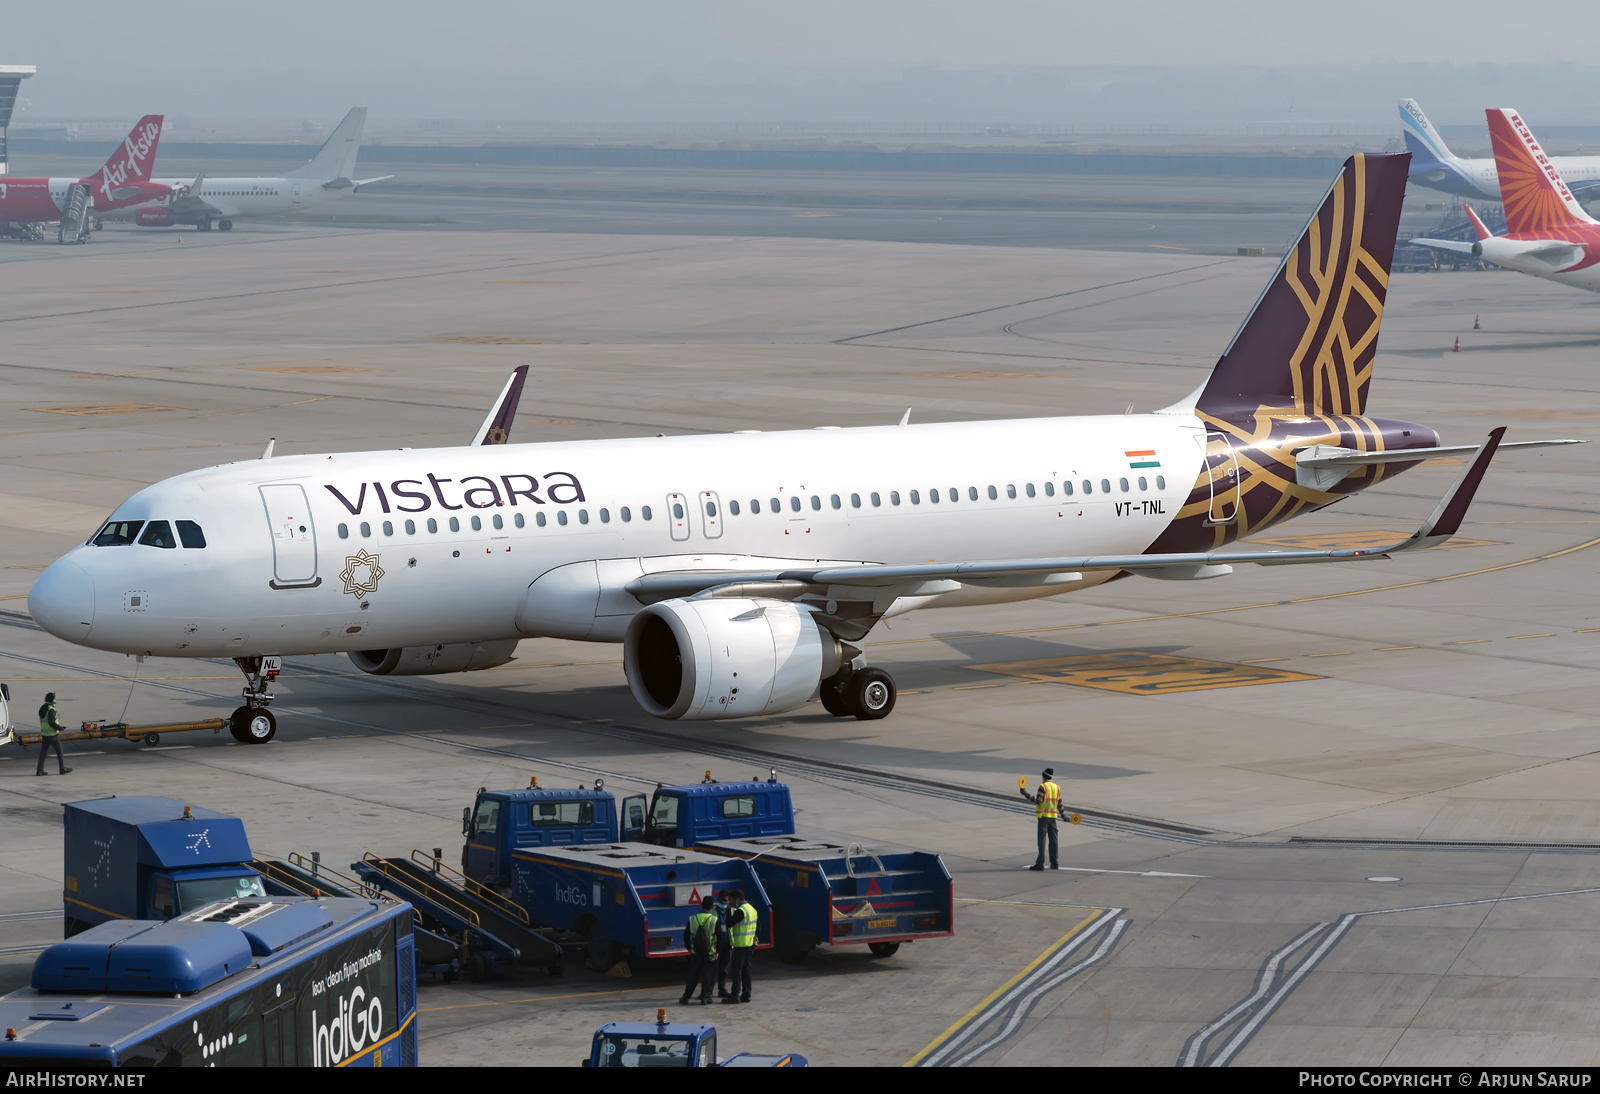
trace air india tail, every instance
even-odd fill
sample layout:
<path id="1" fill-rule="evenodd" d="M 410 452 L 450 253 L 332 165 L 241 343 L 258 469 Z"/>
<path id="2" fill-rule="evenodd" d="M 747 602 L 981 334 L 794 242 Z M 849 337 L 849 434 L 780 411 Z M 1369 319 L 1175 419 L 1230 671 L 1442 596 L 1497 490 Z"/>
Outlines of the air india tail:
<path id="1" fill-rule="evenodd" d="M 137 196 L 137 193 L 117 193 L 150 181 L 163 121 L 163 115 L 147 115 L 136 124 L 118 148 L 99 171 L 81 181 L 89 185 L 98 205 L 103 207 L 122 198 Z"/>
<path id="2" fill-rule="evenodd" d="M 1508 233 L 1544 236 L 1578 225 L 1594 225 L 1598 223 L 1585 212 L 1544 152 L 1529 128 L 1514 109 L 1488 109 L 1486 113 L 1499 180 Z"/>

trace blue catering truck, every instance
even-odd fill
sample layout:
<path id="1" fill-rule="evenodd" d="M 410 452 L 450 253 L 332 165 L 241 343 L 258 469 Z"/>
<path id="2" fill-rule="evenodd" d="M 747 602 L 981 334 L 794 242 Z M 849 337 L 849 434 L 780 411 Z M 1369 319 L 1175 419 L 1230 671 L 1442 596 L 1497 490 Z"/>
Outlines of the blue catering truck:
<path id="1" fill-rule="evenodd" d="M 246 865 L 252 857 L 242 820 L 163 797 L 136 796 L 107 798 L 68 803 L 64 807 L 64 895 L 65 934 L 69 937 L 98 924 L 116 920 L 166 920 L 218 900 L 267 896 L 263 875 Z"/>
<path id="2" fill-rule="evenodd" d="M 758 880 L 774 914 L 761 917 L 761 938 L 786 961 L 800 963 L 818 945 L 865 944 L 875 956 L 891 956 L 903 942 L 953 935 L 953 882 L 939 855 L 903 848 L 873 847 L 796 833 L 790 788 L 775 778 L 719 784 L 708 774 L 703 783 L 657 787 L 652 796 L 629 795 L 619 804 L 598 779 L 593 790 L 532 789 L 479 792 L 473 807 L 464 810 L 463 869 L 470 878 L 507 893 L 528 907 L 538 923 L 573 922 L 574 901 L 585 894 L 573 890 L 583 868 L 599 870 L 625 862 L 656 863 L 742 860 Z M 667 949 L 654 921 L 648 933 L 652 956 L 683 953 L 680 937 Z M 637 947 L 638 931 L 625 938 L 599 929 L 600 958 L 614 960 L 621 954 L 605 947 L 606 939 Z M 661 880 L 681 887 L 682 868 L 664 867 Z M 671 893 L 671 899 L 704 896 L 701 888 Z M 663 888 L 652 888 L 648 900 L 658 902 L 669 898 Z M 711 891 L 736 887 L 752 891 L 749 885 L 710 883 Z"/>

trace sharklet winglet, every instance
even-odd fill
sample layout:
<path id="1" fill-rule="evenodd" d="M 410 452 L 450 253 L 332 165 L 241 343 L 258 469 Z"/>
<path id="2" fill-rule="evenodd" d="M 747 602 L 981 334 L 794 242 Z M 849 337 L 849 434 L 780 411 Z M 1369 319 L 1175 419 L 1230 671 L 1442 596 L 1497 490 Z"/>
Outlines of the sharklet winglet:
<path id="1" fill-rule="evenodd" d="M 528 371 L 527 364 L 514 369 L 493 406 L 471 442 L 471 446 L 496 445 L 507 443 Z"/>

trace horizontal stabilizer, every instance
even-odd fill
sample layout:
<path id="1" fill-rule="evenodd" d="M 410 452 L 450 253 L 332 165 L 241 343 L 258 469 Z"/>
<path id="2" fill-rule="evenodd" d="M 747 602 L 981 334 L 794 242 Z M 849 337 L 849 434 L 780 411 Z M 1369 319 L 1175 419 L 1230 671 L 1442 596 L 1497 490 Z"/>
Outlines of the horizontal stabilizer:
<path id="1" fill-rule="evenodd" d="M 1008 586 L 1021 586 L 1027 576 L 1039 587 L 1062 583 L 1065 574 L 1108 570 L 1187 578 L 1221 576 L 1219 568 L 1246 563 L 1266 565 L 1305 564 L 1369 560 L 1441 542 L 1456 533 L 1506 429 L 1498 426 L 1476 450 L 1476 456 L 1416 532 L 1390 546 L 1376 549 L 1189 552 L 891 565 L 867 564 L 752 571 L 669 571 L 646 574 L 628 583 L 625 590 L 642 602 L 651 603 L 674 597 L 689 596 L 732 585 L 763 588 L 757 595 L 794 598 L 823 589 L 881 590 L 896 596 L 929 595 L 953 590 L 960 583 L 991 584 L 1003 578 Z"/>
<path id="2" fill-rule="evenodd" d="M 1463 455 L 1477 452 L 1481 446 L 1469 445 L 1367 452 L 1329 445 L 1313 445 L 1296 453 L 1296 477 L 1299 484 L 1325 491 L 1362 466 L 1418 462 L 1428 459 Z M 1505 443 L 1497 446 L 1498 451 L 1552 447 L 1586 443 L 1575 438 Z"/>
<path id="3" fill-rule="evenodd" d="M 394 178 L 394 175 L 388 175 L 354 181 L 354 191 L 358 192 L 365 186 Z"/>

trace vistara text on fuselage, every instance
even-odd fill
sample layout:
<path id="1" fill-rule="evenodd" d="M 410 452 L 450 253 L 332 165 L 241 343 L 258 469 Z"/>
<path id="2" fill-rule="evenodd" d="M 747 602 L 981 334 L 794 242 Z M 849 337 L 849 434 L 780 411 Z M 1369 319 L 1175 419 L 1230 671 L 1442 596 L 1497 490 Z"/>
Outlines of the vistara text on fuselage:
<path id="1" fill-rule="evenodd" d="M 46 570 L 29 593 L 30 612 L 53 635 L 99 649 L 162 656 L 235 658 L 249 681 L 234 727 L 241 740 L 271 739 L 268 686 L 282 655 L 346 652 L 363 671 L 403 676 L 502 665 L 525 636 L 623 642 L 627 683 L 646 712 L 662 718 L 736 718 L 797 708 L 819 692 L 830 713 L 875 719 L 894 707 L 894 682 L 855 646 L 882 619 L 913 609 L 981 604 L 1073 593 L 1131 573 L 1179 582 L 1226 575 L 1233 565 L 1354 561 L 1438 542 L 1456 530 L 1498 442 L 1444 449 L 1427 426 L 1366 416 L 1365 405 L 1405 178 L 1405 156 L 1353 156 L 1208 379 L 1190 397 L 1158 413 L 524 444 L 505 444 L 526 369 L 518 369 L 470 447 L 267 457 L 191 472 L 144 489 L 119 506 L 105 526 Z M 1380 550 L 1252 550 L 1235 541 L 1364 489 L 1433 455 L 1474 454 L 1453 490 L 1414 535 Z"/>

